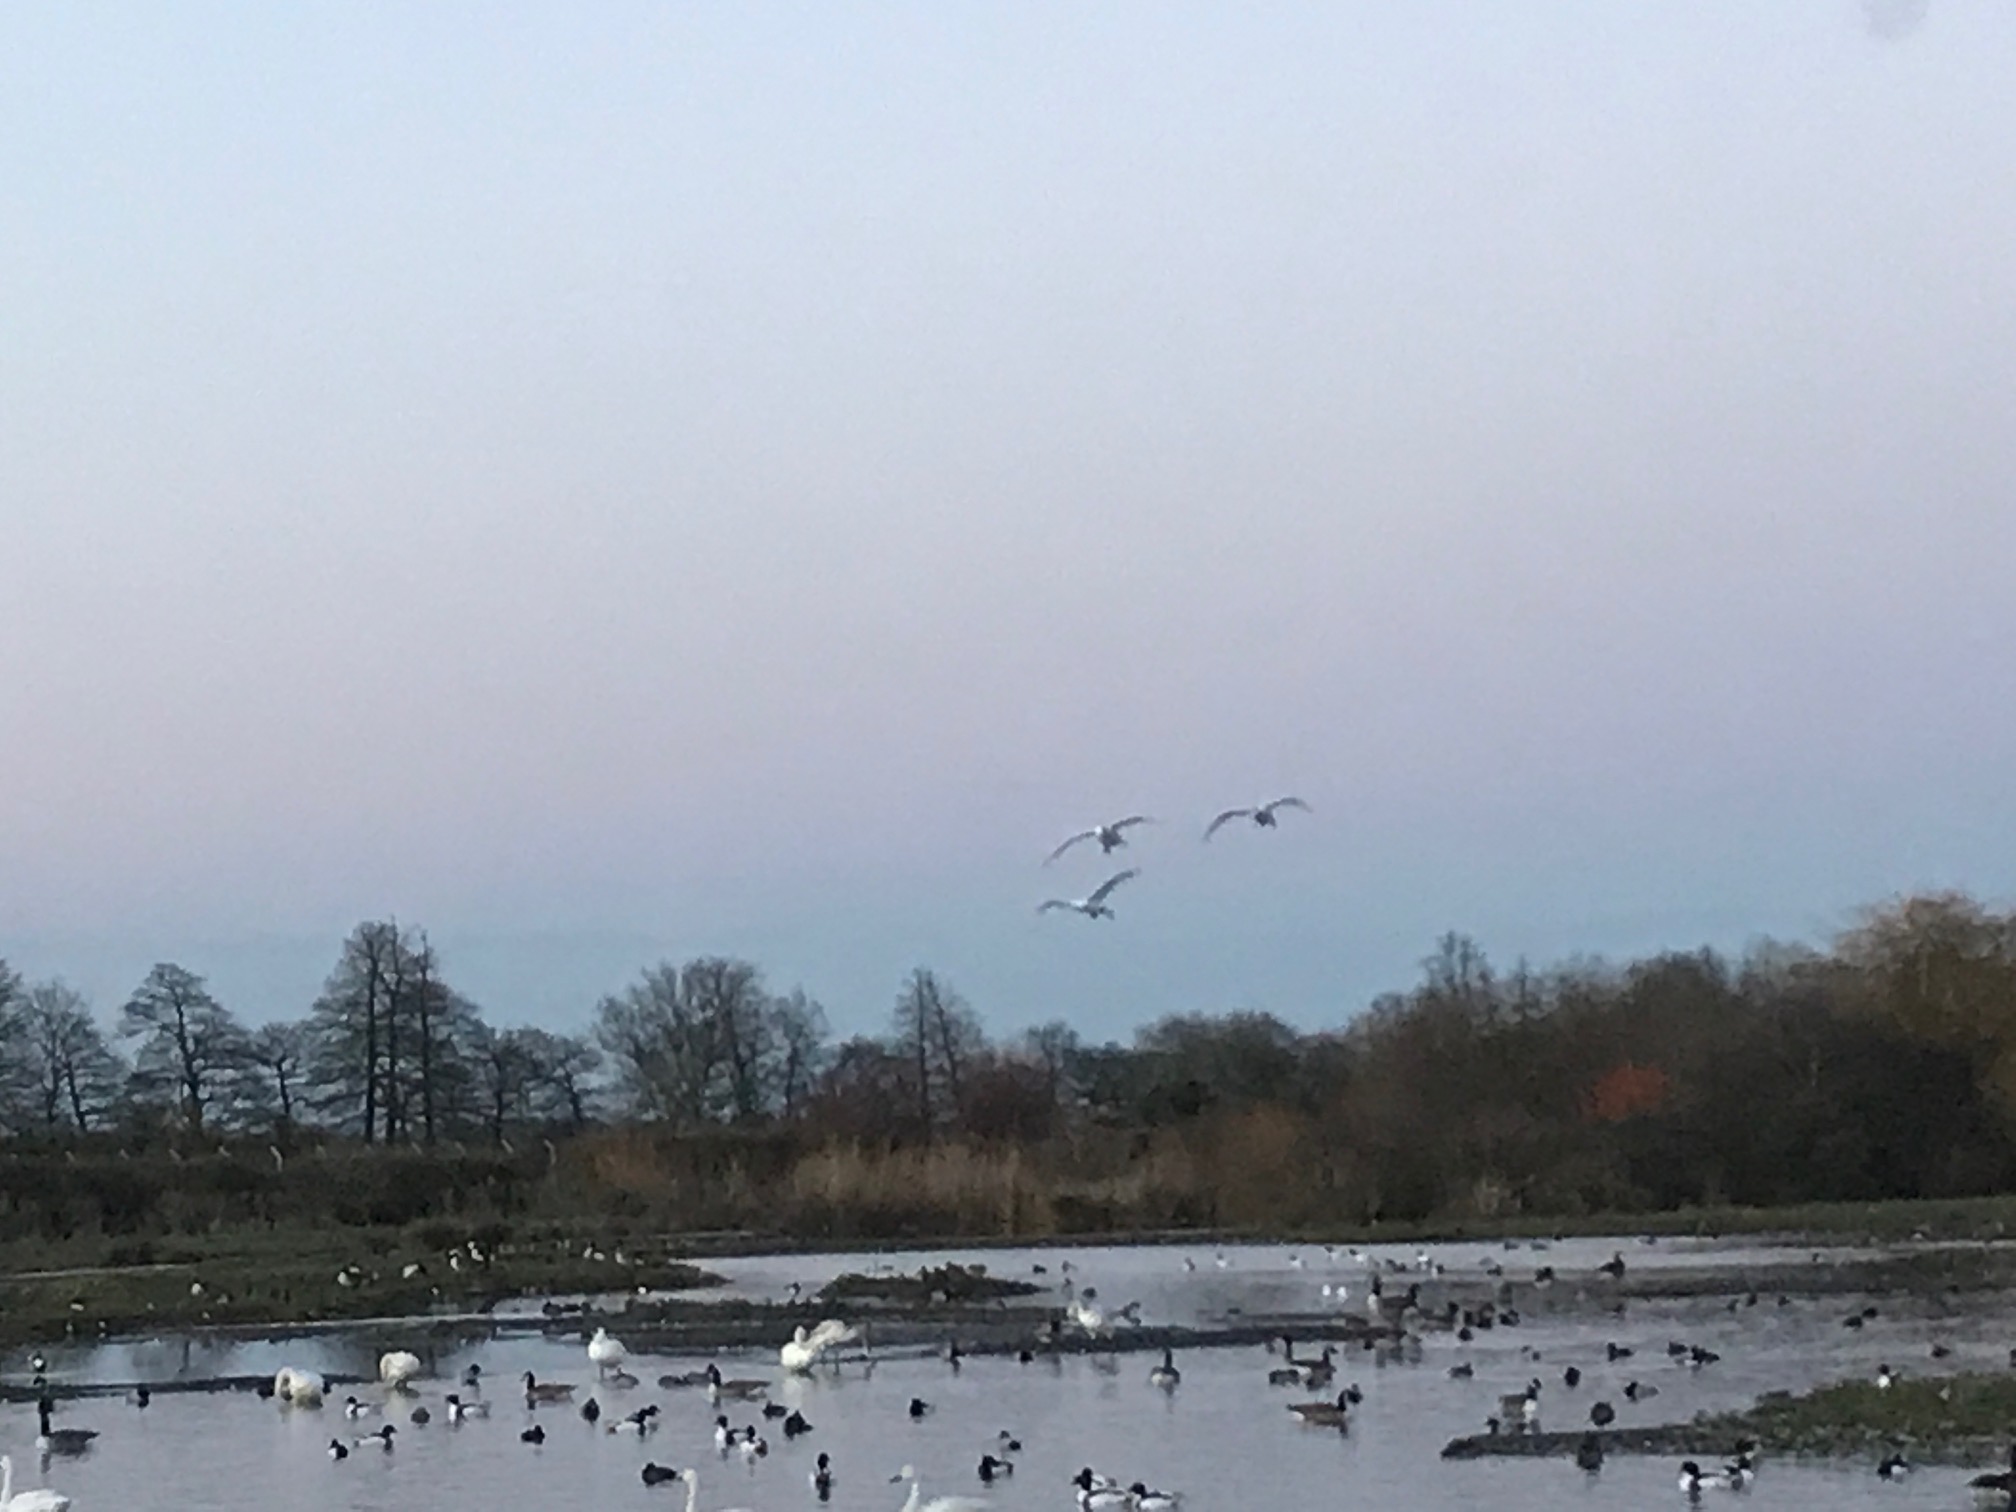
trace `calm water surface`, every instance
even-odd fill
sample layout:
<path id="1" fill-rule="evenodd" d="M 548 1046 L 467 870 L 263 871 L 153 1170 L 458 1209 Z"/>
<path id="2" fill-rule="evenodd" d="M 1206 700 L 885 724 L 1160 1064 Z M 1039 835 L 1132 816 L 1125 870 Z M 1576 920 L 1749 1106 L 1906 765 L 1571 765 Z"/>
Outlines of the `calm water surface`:
<path id="1" fill-rule="evenodd" d="M 980 1494 L 974 1466 L 1004 1428 L 1024 1441 L 1014 1477 L 984 1493 L 997 1512 L 1074 1512 L 1068 1477 L 1082 1465 L 1185 1494 L 1188 1508 L 1300 1507 L 1586 1509 L 1681 1505 L 1670 1460 L 1617 1458 L 1593 1478 L 1558 1460 L 1441 1462 L 1438 1451 L 1451 1436 L 1478 1430 L 1500 1396 L 1542 1378 L 1543 1427 L 1579 1427 L 1595 1399 L 1616 1403 L 1622 1423 L 1667 1421 L 1888 1364 L 1931 1372 L 1934 1341 L 1957 1351 L 1940 1369 L 2003 1364 L 2010 1334 L 2001 1298 L 1876 1299 L 1882 1314 L 1859 1333 L 1840 1324 L 1860 1297 L 1728 1309 L 1726 1299 L 1632 1303 L 1620 1318 L 1591 1305 L 1600 1290 L 1573 1277 L 1620 1246 L 1581 1240 L 1540 1254 L 1437 1245 L 1443 1264 L 1476 1269 L 1488 1255 L 1515 1277 L 1552 1262 L 1564 1279 L 1519 1328 L 1485 1333 L 1470 1346 L 1430 1333 L 1421 1364 L 1382 1366 L 1354 1353 L 1342 1367 L 1367 1393 L 1349 1436 L 1299 1427 L 1283 1405 L 1303 1394 L 1265 1386 L 1269 1355 L 1252 1348 L 1197 1351 L 1179 1358 L 1184 1383 L 1170 1396 L 1147 1384 L 1150 1356 L 1078 1357 L 1021 1366 L 1008 1359 L 899 1359 L 778 1385 L 776 1399 L 802 1409 L 817 1431 L 792 1445 L 771 1431 L 772 1451 L 753 1471 L 715 1454 L 704 1395 L 655 1389 L 658 1374 L 696 1368 L 700 1357 L 635 1358 L 639 1390 L 599 1393 L 612 1414 L 659 1401 L 664 1428 L 645 1443 L 586 1426 L 569 1407 L 539 1411 L 550 1438 L 536 1450 L 517 1439 L 533 1417 L 503 1384 L 524 1369 L 589 1390 L 595 1377 L 578 1343 L 523 1338 L 455 1348 L 433 1362 L 440 1379 L 421 1383 L 436 1421 L 413 1428 L 397 1404 L 398 1449 L 328 1460 L 327 1441 L 359 1431 L 337 1408 L 293 1413 L 248 1396 L 159 1395 L 144 1413 L 110 1399 L 68 1403 L 64 1421 L 103 1430 L 91 1455 L 38 1467 L 31 1409 L 0 1408 L 0 1448 L 16 1456 L 17 1489 L 46 1482 L 72 1494 L 78 1508 L 331 1509 L 684 1508 L 683 1487 L 646 1489 L 637 1478 L 644 1460 L 701 1467 L 700 1512 L 816 1509 L 806 1476 L 822 1448 L 838 1467 L 835 1512 L 898 1512 L 904 1492 L 888 1478 L 907 1462 L 923 1472 L 926 1494 Z M 1323 1279 L 1363 1289 L 1360 1267 L 1325 1268 L 1321 1250 L 1231 1248 L 1220 1271 L 1210 1247 L 950 1254 L 1045 1282 L 1060 1281 L 1062 1260 L 1111 1302 L 1140 1298 L 1151 1323 L 1318 1306 Z M 58 1378 L 101 1381 L 269 1371 L 284 1363 L 364 1373 L 382 1347 L 423 1344 L 422 1329 L 279 1343 L 178 1337 L 51 1353 Z M 1768 1461 L 1750 1501 L 1788 1509 L 1967 1506 L 1963 1471 L 1927 1469 L 1902 1486 L 1880 1482 L 1867 1467 L 1828 1469 Z M 1810 1253 L 1664 1244 L 1622 1247 L 1632 1267 L 1721 1265 L 1747 1278 Z M 796 1279 L 810 1288 L 862 1257 L 791 1256 L 717 1263 L 742 1294 L 772 1296 Z M 437 1398 L 472 1359 L 493 1379 L 494 1419 L 447 1428 Z M 1669 1338 L 1708 1344 L 1725 1360 L 1698 1372 L 1667 1362 Z M 731 1374 L 776 1376 L 774 1352 L 724 1360 Z M 1657 1385 L 1658 1398 L 1632 1406 L 1619 1394 L 1629 1378 Z M 1611 1339 L 1639 1351 L 1613 1367 L 1604 1360 Z M 903 1270 L 951 1252 L 884 1257 Z M 905 1409 L 915 1395 L 937 1409 L 914 1423 Z M 1579 1390 L 1560 1382 L 1569 1363 L 1586 1372 Z M 1446 1376 L 1460 1359 L 1476 1367 L 1468 1382 Z"/>

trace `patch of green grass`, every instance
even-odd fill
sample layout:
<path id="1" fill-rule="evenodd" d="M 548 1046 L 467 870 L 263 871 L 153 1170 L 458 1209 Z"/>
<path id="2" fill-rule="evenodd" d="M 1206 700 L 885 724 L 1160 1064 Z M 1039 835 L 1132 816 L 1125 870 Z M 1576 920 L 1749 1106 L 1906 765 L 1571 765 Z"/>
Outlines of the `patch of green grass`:
<path id="1" fill-rule="evenodd" d="M 1878 1455 L 1902 1448 L 1917 1458 L 1974 1461 L 2000 1460 L 2016 1432 L 2016 1372 L 2005 1374 L 1973 1373 L 1901 1379 L 1886 1390 L 1867 1380 L 1844 1381 L 1803 1394 L 1770 1393 L 1746 1411 L 1707 1420 L 1706 1424 L 1733 1437 L 1749 1435 L 1770 1451 L 1837 1456 Z"/>

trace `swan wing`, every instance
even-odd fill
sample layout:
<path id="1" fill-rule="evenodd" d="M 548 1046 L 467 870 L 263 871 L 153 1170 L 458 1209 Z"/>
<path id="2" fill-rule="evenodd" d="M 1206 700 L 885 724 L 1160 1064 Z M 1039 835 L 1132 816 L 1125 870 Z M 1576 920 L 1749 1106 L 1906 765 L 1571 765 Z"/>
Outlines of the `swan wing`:
<path id="1" fill-rule="evenodd" d="M 1292 808 L 1307 812 L 1313 812 L 1309 805 L 1298 797 L 1286 796 L 1272 801 L 1264 806 L 1264 811 L 1271 812 L 1283 808 Z"/>
<path id="2" fill-rule="evenodd" d="M 1109 827 L 1115 831 L 1120 831 L 1132 826 L 1156 822 L 1149 816 L 1136 814 L 1123 818 L 1112 823 Z"/>
<path id="3" fill-rule="evenodd" d="M 1139 874 L 1138 868 L 1130 868 L 1111 877 L 1090 894 L 1086 901 L 1090 905 L 1099 905 L 1115 890 L 1121 885 Z"/>
<path id="4" fill-rule="evenodd" d="M 817 1324 L 808 1335 L 805 1342 L 812 1350 L 819 1351 L 852 1341 L 858 1337 L 858 1331 L 850 1324 L 840 1319 L 826 1319 Z"/>
<path id="5" fill-rule="evenodd" d="M 1251 808 L 1234 808 L 1222 812 L 1215 817 L 1207 827 L 1203 838 L 1208 841 L 1219 828 L 1236 819 L 1251 817 L 1255 811 Z"/>
<path id="6" fill-rule="evenodd" d="M 1083 841 L 1095 838 L 1098 832 L 1096 829 L 1087 829 L 1072 835 L 1055 848 L 1045 859 L 1046 865 L 1062 856 L 1073 846 Z"/>
<path id="7" fill-rule="evenodd" d="M 986 1499 L 953 1495 L 932 1498 L 923 1502 L 919 1512 L 986 1512 L 990 1505 Z"/>
<path id="8" fill-rule="evenodd" d="M 1036 910 L 1039 914 L 1058 909 L 1067 910 L 1074 910 L 1079 909 L 1081 905 L 1074 901 L 1059 899 L 1049 899 L 1038 905 Z"/>

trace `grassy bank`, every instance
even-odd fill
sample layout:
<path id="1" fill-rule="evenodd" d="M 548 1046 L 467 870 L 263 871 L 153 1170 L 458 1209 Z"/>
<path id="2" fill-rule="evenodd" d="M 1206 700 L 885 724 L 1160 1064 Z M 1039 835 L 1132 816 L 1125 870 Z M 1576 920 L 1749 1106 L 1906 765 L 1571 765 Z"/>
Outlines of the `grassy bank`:
<path id="1" fill-rule="evenodd" d="M 276 1228 L 114 1243 L 83 1240 L 56 1247 L 14 1244 L 0 1254 L 0 1344 L 111 1336 L 162 1330 L 329 1322 L 383 1316 L 486 1310 L 505 1298 L 577 1293 L 682 1290 L 706 1286 L 719 1280 L 659 1244 L 580 1241 L 572 1231 L 482 1225 L 472 1232 L 425 1224 L 402 1229 Z"/>
<path id="2" fill-rule="evenodd" d="M 1762 1453 L 1875 1461 L 1896 1452 L 1917 1463 L 2005 1464 L 2016 1425 L 2016 1372 L 2005 1374 L 1970 1373 L 1899 1380 L 1887 1389 L 1865 1380 L 1843 1381 L 1802 1394 L 1770 1393 L 1742 1412 L 1704 1415 L 1690 1422 L 1605 1430 L 1594 1435 L 1607 1452 L 1727 1459 L 1741 1441 L 1754 1440 Z M 1454 1440 L 1442 1451 L 1445 1458 L 1566 1456 L 1590 1435 L 1577 1431 L 1523 1435 L 1474 1435 Z"/>

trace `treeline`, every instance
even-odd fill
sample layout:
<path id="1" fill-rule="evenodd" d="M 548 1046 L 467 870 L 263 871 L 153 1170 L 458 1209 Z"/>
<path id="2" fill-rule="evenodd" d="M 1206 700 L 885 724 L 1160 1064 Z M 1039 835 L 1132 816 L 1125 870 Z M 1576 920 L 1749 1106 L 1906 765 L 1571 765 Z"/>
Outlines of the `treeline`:
<path id="1" fill-rule="evenodd" d="M 1823 950 L 1762 944 L 1735 960 L 1708 951 L 1499 971 L 1463 936 L 1441 940 L 1418 981 L 1335 1029 L 1306 1034 L 1263 1012 L 1167 1016 L 1122 1043 L 1090 1043 L 1061 1021 L 997 1040 L 947 982 L 920 968 L 900 988 L 885 1033 L 837 1039 L 803 991 L 774 992 L 751 963 L 712 957 L 654 967 L 599 1006 L 581 1035 L 493 1027 L 448 981 L 424 933 L 375 920 L 352 932 L 319 998 L 299 1021 L 247 1028 L 182 966 L 157 966 L 122 1007 L 112 1036 L 61 982 L 24 983 L 0 965 L 0 1122 L 19 1149 L 52 1143 L 83 1151 L 255 1147 L 397 1151 L 422 1217 L 432 1189 L 411 1171 L 417 1150 L 466 1167 L 473 1146 L 551 1149 L 508 1184 L 512 1210 L 615 1212 L 690 1226 L 746 1226 L 832 1236 L 933 1232 L 1024 1234 L 1138 1227 L 1363 1225 L 1377 1222 L 1983 1194 L 2016 1186 L 2016 917 L 1944 894 L 1877 909 Z M 250 1181 L 238 1208 L 221 1199 L 201 1209 L 217 1222 L 259 1214 Z"/>

